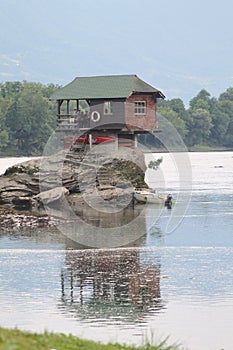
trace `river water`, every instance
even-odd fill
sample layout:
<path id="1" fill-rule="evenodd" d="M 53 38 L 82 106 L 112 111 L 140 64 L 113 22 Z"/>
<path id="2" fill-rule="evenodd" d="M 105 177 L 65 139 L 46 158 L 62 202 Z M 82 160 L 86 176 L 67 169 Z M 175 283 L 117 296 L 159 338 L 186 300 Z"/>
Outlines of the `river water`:
<path id="1" fill-rule="evenodd" d="M 158 341 L 169 336 L 169 343 L 179 343 L 191 350 L 232 350 L 233 338 L 232 326 L 233 322 L 233 152 L 212 152 L 210 153 L 190 153 L 185 155 L 161 154 L 163 161 L 158 171 L 148 170 L 146 174 L 147 180 L 151 187 L 156 187 L 161 191 L 172 192 L 178 203 L 170 210 L 151 205 L 145 206 L 145 233 L 139 240 L 124 248 L 98 249 L 79 249 L 68 239 L 56 229 L 37 229 L 32 232 L 18 231 L 0 236 L 0 326 L 11 327 L 34 331 L 51 331 L 68 333 L 103 342 L 114 341 L 141 345 L 145 340 Z M 16 159 L 0 159 L 0 172 L 10 163 L 15 163 Z M 152 156 L 147 154 L 145 161 L 149 162 Z"/>

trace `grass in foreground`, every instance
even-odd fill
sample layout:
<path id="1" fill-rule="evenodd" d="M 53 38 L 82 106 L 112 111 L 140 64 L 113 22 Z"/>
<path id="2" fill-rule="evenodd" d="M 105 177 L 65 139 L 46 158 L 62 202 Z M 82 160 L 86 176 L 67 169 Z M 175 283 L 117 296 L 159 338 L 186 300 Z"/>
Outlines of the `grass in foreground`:
<path id="1" fill-rule="evenodd" d="M 166 340 L 162 341 L 160 344 L 156 345 L 145 344 L 144 346 L 140 346 L 136 347 L 117 344 L 106 344 L 106 345 L 91 341 L 81 339 L 71 335 L 49 333 L 47 332 L 40 334 L 33 333 L 20 331 L 16 329 L 11 330 L 2 328 L 0 328 L 0 350 L 177 350 L 181 348 L 175 345 L 168 346 Z"/>

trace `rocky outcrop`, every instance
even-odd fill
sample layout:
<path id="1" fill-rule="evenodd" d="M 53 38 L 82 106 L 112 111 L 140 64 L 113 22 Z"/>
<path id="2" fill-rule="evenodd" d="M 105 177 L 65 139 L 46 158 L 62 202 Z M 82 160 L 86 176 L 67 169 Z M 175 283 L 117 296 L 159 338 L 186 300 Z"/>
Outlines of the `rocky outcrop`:
<path id="1" fill-rule="evenodd" d="M 20 210 L 22 216 L 29 213 L 36 214 L 36 218 L 45 215 L 44 206 L 51 206 L 54 210 L 55 215 L 59 217 L 59 211 L 65 199 L 75 212 L 85 212 L 85 208 L 89 208 L 93 206 L 104 205 L 127 206 L 132 200 L 132 195 L 134 187 L 146 187 L 144 180 L 144 176 L 146 168 L 143 154 L 139 149 L 129 150 L 123 149 L 119 151 L 110 150 L 106 151 L 98 147 L 98 149 L 87 153 L 62 151 L 57 154 L 39 159 L 34 159 L 8 168 L 4 175 L 0 176 L 0 207 L 10 210 Z"/>

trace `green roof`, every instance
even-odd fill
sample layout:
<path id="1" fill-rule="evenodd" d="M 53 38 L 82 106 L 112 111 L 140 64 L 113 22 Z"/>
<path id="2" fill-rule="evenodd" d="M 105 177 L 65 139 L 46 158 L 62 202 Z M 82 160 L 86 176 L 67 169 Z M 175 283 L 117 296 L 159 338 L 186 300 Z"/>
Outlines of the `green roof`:
<path id="1" fill-rule="evenodd" d="M 62 88 L 58 89 L 50 98 L 51 100 L 76 99 L 80 100 L 83 99 L 98 99 L 105 98 L 109 99 L 118 98 L 125 98 L 129 97 L 133 93 L 154 93 L 156 97 L 164 98 L 165 97 L 162 92 L 153 87 L 137 77 L 136 75 L 113 75 L 111 76 L 104 76 L 82 77 L 76 77 L 73 81 Z"/>

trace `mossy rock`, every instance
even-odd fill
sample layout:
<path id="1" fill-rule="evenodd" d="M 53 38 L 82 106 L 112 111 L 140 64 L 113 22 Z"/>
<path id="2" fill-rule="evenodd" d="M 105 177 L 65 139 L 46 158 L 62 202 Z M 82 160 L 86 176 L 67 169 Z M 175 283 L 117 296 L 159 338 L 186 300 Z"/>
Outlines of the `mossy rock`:
<path id="1" fill-rule="evenodd" d="M 39 172 L 39 167 L 35 166 L 32 167 L 28 166 L 19 165 L 15 165 L 10 167 L 5 171 L 4 175 L 6 175 L 6 176 L 18 173 L 25 173 L 31 175 L 32 175 Z"/>

